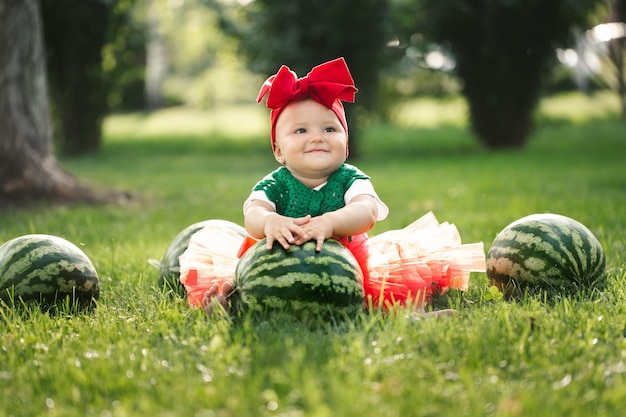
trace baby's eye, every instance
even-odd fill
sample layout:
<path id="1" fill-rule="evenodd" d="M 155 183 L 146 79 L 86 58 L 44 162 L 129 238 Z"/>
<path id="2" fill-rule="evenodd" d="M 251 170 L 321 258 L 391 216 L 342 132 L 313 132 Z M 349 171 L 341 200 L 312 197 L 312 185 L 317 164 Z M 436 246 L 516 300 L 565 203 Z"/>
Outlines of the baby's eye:
<path id="1" fill-rule="evenodd" d="M 306 133 L 306 129 L 302 128 L 297 128 L 299 129 L 296 129 L 294 133 L 303 134 L 301 133 Z"/>
<path id="2" fill-rule="evenodd" d="M 331 126 L 327 127 L 323 130 L 326 132 L 334 132 L 337 130 L 333 127 L 329 127 Z"/>

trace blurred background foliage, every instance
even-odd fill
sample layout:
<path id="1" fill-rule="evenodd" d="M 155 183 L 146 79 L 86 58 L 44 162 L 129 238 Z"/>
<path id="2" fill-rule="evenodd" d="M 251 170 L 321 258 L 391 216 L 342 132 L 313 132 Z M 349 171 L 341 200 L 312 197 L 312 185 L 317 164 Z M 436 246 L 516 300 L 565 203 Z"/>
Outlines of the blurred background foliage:
<path id="1" fill-rule="evenodd" d="M 359 89 L 357 105 L 349 108 L 352 140 L 369 119 L 387 120 L 397 105 L 417 97 L 462 95 L 468 100 L 471 125 L 478 137 L 490 147 L 522 145 L 531 126 L 533 112 L 539 96 L 565 90 L 619 89 L 620 73 L 623 80 L 624 42 L 624 0 L 414 0 L 315 0 L 116 0 L 41 0 L 48 53 L 52 102 L 58 136 L 68 135 L 57 126 L 67 126 L 59 93 L 68 90 L 55 74 L 67 74 L 72 67 L 87 71 L 89 65 L 98 67 L 97 74 L 77 91 L 93 91 L 102 103 L 93 119 L 100 130 L 102 116 L 112 112 L 140 111 L 179 105 L 205 110 L 244 103 L 253 103 L 261 83 L 284 63 L 303 76 L 314 65 L 344 55 Z M 621 48 L 621 58 L 611 60 L 610 41 L 589 42 L 589 29 L 610 21 L 621 22 L 612 41 Z M 75 47 L 79 40 L 89 47 L 69 64 L 57 59 L 64 46 Z"/>

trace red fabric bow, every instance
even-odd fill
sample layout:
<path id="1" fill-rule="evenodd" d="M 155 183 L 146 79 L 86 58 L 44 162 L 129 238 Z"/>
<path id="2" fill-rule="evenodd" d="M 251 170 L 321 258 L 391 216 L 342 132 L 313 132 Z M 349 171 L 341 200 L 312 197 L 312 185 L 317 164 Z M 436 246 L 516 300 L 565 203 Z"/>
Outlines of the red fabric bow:
<path id="1" fill-rule="evenodd" d="M 306 76 L 298 79 L 296 74 L 283 64 L 276 74 L 268 78 L 263 85 L 257 98 L 259 104 L 267 93 L 267 108 L 275 110 L 285 107 L 289 102 L 310 98 L 330 109 L 337 99 L 353 103 L 357 90 L 344 58 L 338 58 L 314 67 Z"/>

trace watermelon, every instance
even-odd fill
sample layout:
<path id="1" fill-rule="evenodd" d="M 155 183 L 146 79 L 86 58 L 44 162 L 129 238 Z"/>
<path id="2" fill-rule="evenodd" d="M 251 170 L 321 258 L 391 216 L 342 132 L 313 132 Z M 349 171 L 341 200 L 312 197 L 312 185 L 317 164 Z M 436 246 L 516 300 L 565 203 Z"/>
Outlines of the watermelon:
<path id="1" fill-rule="evenodd" d="M 169 246 L 160 263 L 160 273 L 159 286 L 165 286 L 184 298 L 186 294 L 185 286 L 179 281 L 180 275 L 180 267 L 179 258 L 185 251 L 188 248 L 191 237 L 207 225 L 211 224 L 216 225 L 222 225 L 227 228 L 231 228 L 244 236 L 248 235 L 242 226 L 226 220 L 216 219 L 212 219 L 195 223 L 187 227 L 177 234 Z"/>
<path id="2" fill-rule="evenodd" d="M 288 251 L 276 243 L 270 251 L 266 247 L 266 238 L 249 248 L 238 262 L 233 283 L 233 291 L 229 296 L 235 312 L 250 311 L 257 313 L 282 312 L 297 318 L 329 316 L 340 318 L 364 310 L 363 276 L 357 261 L 349 250 L 336 240 L 330 239 L 325 242 L 321 251 L 317 253 L 315 241 L 310 241 L 300 246 L 292 245 Z"/>
<path id="3" fill-rule="evenodd" d="M 99 282 L 97 273 L 91 261 L 83 251 L 70 242 L 60 237 L 42 234 L 31 234 L 18 237 L 8 241 L 0 247 L 0 298 L 9 305 L 16 304 L 20 299 L 26 302 L 37 301 L 44 305 L 50 306 L 69 297 L 71 305 L 90 306 L 99 296 Z"/>
<path id="4" fill-rule="evenodd" d="M 507 298 L 518 297 L 525 291 L 533 293 L 543 292 L 549 296 L 564 295 L 571 295 L 587 289 L 600 288 L 605 284 L 605 257 L 601 244 L 587 227 L 575 220 L 558 214 L 534 214 L 517 220 L 505 227 L 496 237 L 487 254 L 486 273 L 492 284 L 498 287 Z"/>

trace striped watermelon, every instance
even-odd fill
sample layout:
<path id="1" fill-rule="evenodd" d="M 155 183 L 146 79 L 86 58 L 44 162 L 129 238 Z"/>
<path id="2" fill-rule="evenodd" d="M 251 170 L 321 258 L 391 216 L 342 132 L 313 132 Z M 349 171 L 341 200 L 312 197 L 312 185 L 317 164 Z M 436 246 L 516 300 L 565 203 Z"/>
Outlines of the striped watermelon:
<path id="1" fill-rule="evenodd" d="M 8 304 L 17 303 L 20 298 L 24 301 L 39 301 L 44 305 L 52 305 L 69 297 L 72 305 L 89 306 L 91 302 L 99 297 L 99 282 L 96 270 L 90 260 L 83 251 L 69 241 L 56 236 L 40 234 L 32 234 L 18 237 L 11 240 L 0 246 L 0 298 Z"/>
<path id="2" fill-rule="evenodd" d="M 231 299 L 235 311 L 276 312 L 285 312 L 297 318 L 301 318 L 331 315 L 335 317 L 350 315 L 363 310 L 364 304 L 363 276 L 356 260 L 348 249 L 335 240 L 330 239 L 325 242 L 322 251 L 316 252 L 316 243 L 312 240 L 300 246 L 292 245 L 289 250 L 285 250 L 277 243 L 270 252 L 266 248 L 266 240 L 263 239 L 250 248 L 239 260 L 236 270 Z"/>
<path id="3" fill-rule="evenodd" d="M 174 238 L 163 257 L 160 263 L 160 273 L 159 286 L 166 286 L 184 298 L 186 294 L 185 286 L 179 281 L 180 275 L 180 267 L 179 258 L 185 251 L 188 248 L 191 237 L 207 225 L 211 224 L 216 225 L 220 225 L 235 230 L 243 236 L 248 235 L 242 226 L 226 220 L 216 219 L 212 219 L 195 223 L 187 227 L 178 234 Z"/>
<path id="4" fill-rule="evenodd" d="M 605 283 L 605 257 L 601 245 L 589 229 L 577 221 L 562 215 L 552 214 L 535 214 L 517 220 L 509 225 L 497 235 L 487 254 L 487 275 L 491 282 L 502 290 L 507 297 L 517 297 L 527 290 L 533 294 L 544 290 L 548 296 L 573 294 L 581 290 L 593 288 L 601 288 Z"/>

